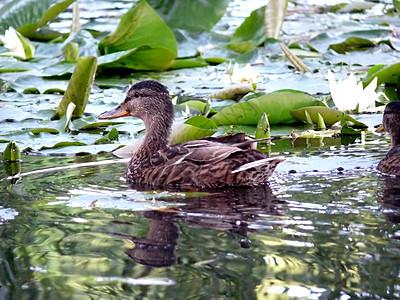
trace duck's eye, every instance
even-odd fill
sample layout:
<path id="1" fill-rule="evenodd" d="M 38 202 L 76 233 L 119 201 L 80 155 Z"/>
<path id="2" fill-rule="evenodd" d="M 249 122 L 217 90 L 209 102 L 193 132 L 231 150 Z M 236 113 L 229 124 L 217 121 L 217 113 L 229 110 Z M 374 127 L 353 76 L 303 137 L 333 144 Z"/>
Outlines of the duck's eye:
<path id="1" fill-rule="evenodd" d="M 135 99 L 136 98 L 143 96 L 139 93 L 137 92 L 136 92 L 134 94 Z"/>

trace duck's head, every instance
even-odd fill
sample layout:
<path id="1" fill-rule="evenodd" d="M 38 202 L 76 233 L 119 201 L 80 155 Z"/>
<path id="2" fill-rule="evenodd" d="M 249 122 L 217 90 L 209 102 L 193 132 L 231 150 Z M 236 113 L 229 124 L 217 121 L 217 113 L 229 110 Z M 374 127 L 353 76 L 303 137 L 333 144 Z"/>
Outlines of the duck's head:
<path id="1" fill-rule="evenodd" d="M 104 113 L 99 116 L 99 119 L 112 119 L 120 117 L 129 116 L 137 117 L 143 120 L 145 124 L 145 126 L 150 128 L 157 124 L 160 126 L 171 126 L 174 116 L 173 104 L 172 104 L 169 92 L 165 86 L 156 81 L 151 80 L 147 80 L 135 84 L 129 90 L 123 103 L 114 109 Z"/>
<path id="2" fill-rule="evenodd" d="M 386 105 L 384 112 L 383 119 L 383 124 L 375 131 L 378 132 L 384 131 L 388 132 L 391 137 L 393 146 L 398 145 L 400 145 L 400 101 L 396 101 L 390 103 Z"/>

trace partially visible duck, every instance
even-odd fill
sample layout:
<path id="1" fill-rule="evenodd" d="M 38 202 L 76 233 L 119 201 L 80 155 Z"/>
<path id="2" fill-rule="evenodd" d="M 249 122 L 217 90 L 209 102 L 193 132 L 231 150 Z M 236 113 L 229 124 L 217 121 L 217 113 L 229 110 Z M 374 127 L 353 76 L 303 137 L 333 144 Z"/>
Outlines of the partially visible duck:
<path id="1" fill-rule="evenodd" d="M 181 187 L 186 188 L 191 187 L 210 188 L 230 186 L 257 186 L 265 184 L 277 165 L 285 159 L 281 157 L 267 158 L 264 154 L 249 147 L 256 142 L 245 140 L 245 133 L 214 138 L 196 140 L 172 145 L 168 143 L 174 116 L 174 111 L 169 92 L 165 86 L 156 81 L 148 80 L 133 85 L 129 91 L 123 103 L 116 108 L 100 115 L 98 119 L 111 119 L 124 116 L 134 116 L 143 120 L 146 128 L 146 134 L 141 145 L 129 162 L 126 173 L 127 180 L 131 185 L 146 186 L 151 188 L 162 187 Z"/>
<path id="2" fill-rule="evenodd" d="M 392 144 L 392 148 L 388 152 L 386 156 L 380 161 L 377 167 L 378 170 L 384 173 L 392 175 L 400 175 L 400 101 L 396 101 L 390 103 L 386 105 L 384 112 L 383 119 L 383 124 L 375 132 L 387 131 L 391 137 Z"/>

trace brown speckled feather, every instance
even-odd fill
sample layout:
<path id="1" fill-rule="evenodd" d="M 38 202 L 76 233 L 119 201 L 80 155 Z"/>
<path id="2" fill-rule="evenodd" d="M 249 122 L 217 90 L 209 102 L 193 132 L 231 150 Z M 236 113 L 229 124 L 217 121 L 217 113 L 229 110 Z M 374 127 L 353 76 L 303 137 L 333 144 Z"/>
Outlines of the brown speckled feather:
<path id="1" fill-rule="evenodd" d="M 155 81 L 144 81 L 134 85 L 130 89 L 124 102 L 117 108 L 101 115 L 99 119 L 107 119 L 129 115 L 141 118 L 145 122 L 146 132 L 144 140 L 128 165 L 126 174 L 127 180 L 132 185 L 148 186 L 152 188 L 171 187 L 197 187 L 208 188 L 230 186 L 257 186 L 265 184 L 277 165 L 285 159 L 280 157 L 268 158 L 260 152 L 254 149 L 255 141 L 246 138 L 244 133 L 201 139 L 173 145 L 167 145 L 174 116 L 173 107 L 168 91 L 164 86 Z"/>
<path id="2" fill-rule="evenodd" d="M 378 170 L 384 173 L 391 175 L 400 175 L 400 146 L 396 146 L 391 149 L 387 154 L 379 163 L 377 167 Z"/>
<path id="3" fill-rule="evenodd" d="M 235 146 L 223 145 L 216 143 L 206 146 L 199 144 L 199 147 L 189 146 L 185 143 L 177 146 L 173 146 L 157 151 L 150 157 L 140 161 L 133 158 L 127 169 L 127 178 L 130 183 L 143 185 L 150 183 L 153 187 L 172 186 L 184 186 L 212 187 L 235 186 L 256 186 L 265 184 L 277 165 L 284 160 L 280 157 L 274 158 L 266 158 L 263 154 L 256 150 L 243 150 Z M 245 164 L 263 160 L 261 164 L 245 170 L 234 172 Z M 180 151 L 175 150 L 171 153 L 171 149 L 180 149 Z"/>

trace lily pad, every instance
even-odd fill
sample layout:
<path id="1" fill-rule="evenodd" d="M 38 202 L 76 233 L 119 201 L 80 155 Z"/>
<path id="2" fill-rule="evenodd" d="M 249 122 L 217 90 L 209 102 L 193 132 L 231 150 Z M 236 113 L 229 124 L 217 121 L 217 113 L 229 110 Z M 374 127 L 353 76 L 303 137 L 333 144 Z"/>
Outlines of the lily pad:
<path id="1" fill-rule="evenodd" d="M 166 69 L 172 65 L 177 55 L 177 45 L 175 37 L 171 30 L 156 13 L 146 1 L 141 1 L 133 8 L 123 15 L 117 29 L 99 42 L 99 50 L 106 54 L 123 52 L 112 58 L 108 57 L 108 67 L 122 67 L 140 70 L 161 70 Z M 99 65 L 104 66 L 104 58 L 99 60 Z"/>
<path id="2" fill-rule="evenodd" d="M 18 30 L 23 36 L 28 36 L 32 34 L 40 27 L 45 25 L 68 7 L 68 6 L 76 0 L 42 0 L 38 1 L 34 0 L 15 0 L 6 4 L 0 10 L 0 32 L 2 32 L 10 26 Z"/>
<path id="3" fill-rule="evenodd" d="M 297 91 L 280 91 L 247 100 L 249 101 L 239 103 L 226 108 L 222 110 L 210 119 L 218 125 L 234 124 L 251 125 L 256 125 L 264 112 L 267 114 L 270 124 L 278 124 L 282 123 L 286 124 L 295 123 L 296 119 L 292 116 L 291 111 L 300 108 L 310 106 L 325 106 L 322 102 L 318 100 L 314 97 L 305 93 Z"/>
<path id="4" fill-rule="evenodd" d="M 377 83 L 378 85 L 383 84 L 398 86 L 400 86 L 400 63 L 395 63 L 397 64 L 389 65 L 390 66 L 384 65 L 377 65 L 371 68 L 370 69 L 366 77 L 362 79 L 363 84 L 364 88 L 366 86 L 376 77 L 378 78 Z"/>
<path id="5" fill-rule="evenodd" d="M 340 43 L 335 44 L 331 44 L 328 49 L 331 49 L 335 51 L 340 54 L 344 54 L 348 52 L 354 51 L 365 50 L 367 49 L 375 46 L 375 43 L 367 39 L 356 37 L 349 37 L 344 41 Z"/>
<path id="6" fill-rule="evenodd" d="M 184 123 L 176 125 L 173 128 L 170 141 L 172 145 L 174 144 L 206 137 L 211 135 L 217 132 L 217 127 L 213 121 L 205 117 L 201 116 L 194 116 L 185 121 Z"/>
<path id="7" fill-rule="evenodd" d="M 178 28 L 193 31 L 210 31 L 216 23 L 220 20 L 229 4 L 232 1 L 226 0 L 206 0 L 201 1 L 195 0 L 175 1 L 153 0 L 148 0 L 149 4 L 153 7 L 168 25 L 173 28 Z M 200 21 L 193 21 L 195 20 L 202 20 Z"/>

